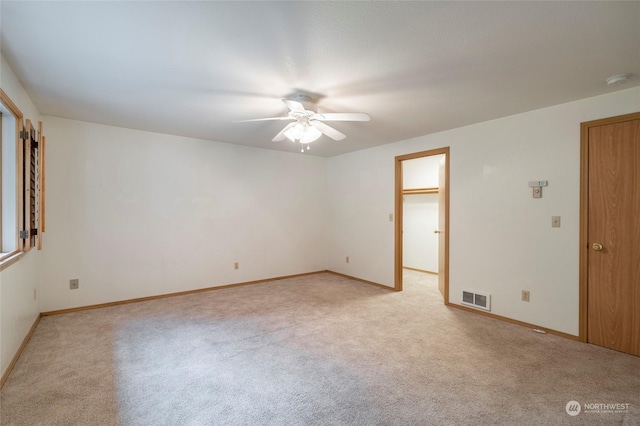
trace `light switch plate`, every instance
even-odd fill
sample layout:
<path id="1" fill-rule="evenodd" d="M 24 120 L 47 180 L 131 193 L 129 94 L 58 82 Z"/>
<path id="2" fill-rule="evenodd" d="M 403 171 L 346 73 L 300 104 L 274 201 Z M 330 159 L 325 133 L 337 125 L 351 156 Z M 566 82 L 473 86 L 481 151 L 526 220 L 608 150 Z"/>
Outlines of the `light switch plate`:
<path id="1" fill-rule="evenodd" d="M 561 217 L 559 216 L 552 216 L 552 227 L 557 228 L 559 228 L 561 225 Z"/>

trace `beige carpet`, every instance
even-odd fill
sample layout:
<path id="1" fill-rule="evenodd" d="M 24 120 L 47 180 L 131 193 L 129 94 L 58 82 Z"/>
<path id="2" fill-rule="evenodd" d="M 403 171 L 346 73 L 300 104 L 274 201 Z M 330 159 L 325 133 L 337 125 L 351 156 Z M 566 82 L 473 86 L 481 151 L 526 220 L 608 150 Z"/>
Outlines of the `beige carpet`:
<path id="1" fill-rule="evenodd" d="M 485 425 L 640 424 L 640 358 L 550 335 L 539 335 L 528 329 L 443 306 L 434 276 L 405 270 L 405 291 L 398 293 L 326 273 L 185 296 L 43 318 L 1 392 L 1 425 L 305 425 L 309 424 L 392 425 Z M 574 400 L 582 404 L 582 412 L 574 417 L 566 413 L 567 402 Z"/>

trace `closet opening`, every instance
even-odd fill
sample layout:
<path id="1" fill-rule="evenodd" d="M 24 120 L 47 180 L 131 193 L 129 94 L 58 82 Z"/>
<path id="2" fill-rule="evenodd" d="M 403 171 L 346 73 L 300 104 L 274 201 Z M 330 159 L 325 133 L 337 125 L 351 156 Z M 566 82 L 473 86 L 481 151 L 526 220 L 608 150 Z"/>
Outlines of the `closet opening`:
<path id="1" fill-rule="evenodd" d="M 449 147 L 395 157 L 395 215 L 396 219 L 395 234 L 395 290 L 402 291 L 405 275 L 417 280 L 434 281 L 437 277 L 438 289 L 443 298 L 445 304 L 448 304 L 449 199 Z"/>

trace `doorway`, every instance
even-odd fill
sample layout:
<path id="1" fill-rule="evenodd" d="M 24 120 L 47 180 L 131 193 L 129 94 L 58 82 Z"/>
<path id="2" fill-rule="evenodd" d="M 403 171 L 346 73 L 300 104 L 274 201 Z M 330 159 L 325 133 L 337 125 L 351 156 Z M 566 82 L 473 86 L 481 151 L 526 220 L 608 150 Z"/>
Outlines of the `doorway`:
<path id="1" fill-rule="evenodd" d="M 580 231 L 580 340 L 635 355 L 640 357 L 640 320 L 638 307 L 640 303 L 640 223 L 638 216 L 640 205 L 640 113 L 581 123 L 581 208 Z"/>
<path id="2" fill-rule="evenodd" d="M 403 246 L 404 218 L 404 204 L 405 188 L 403 175 L 403 163 L 406 161 L 435 156 L 442 156 L 442 161 L 438 171 L 438 187 L 410 188 L 418 193 L 438 193 L 438 228 L 431 231 L 438 235 L 438 284 L 439 290 L 443 297 L 445 305 L 449 303 L 449 287 L 448 283 L 449 255 L 449 168 L 450 159 L 449 147 L 447 147 L 398 156 L 395 159 L 395 250 L 394 289 L 401 292 L 403 288 L 403 278 L 404 254 Z"/>

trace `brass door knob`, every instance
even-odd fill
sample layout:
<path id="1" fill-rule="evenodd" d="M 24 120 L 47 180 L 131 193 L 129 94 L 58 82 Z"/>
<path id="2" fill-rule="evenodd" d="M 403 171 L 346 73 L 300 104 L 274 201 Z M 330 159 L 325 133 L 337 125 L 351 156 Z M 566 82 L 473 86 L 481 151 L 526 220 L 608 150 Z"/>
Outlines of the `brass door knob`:
<path id="1" fill-rule="evenodd" d="M 603 246 L 602 244 L 598 243 L 593 243 L 592 245 L 592 249 L 595 251 L 602 251 L 604 247 Z"/>

